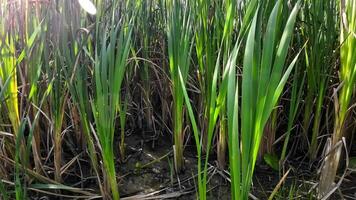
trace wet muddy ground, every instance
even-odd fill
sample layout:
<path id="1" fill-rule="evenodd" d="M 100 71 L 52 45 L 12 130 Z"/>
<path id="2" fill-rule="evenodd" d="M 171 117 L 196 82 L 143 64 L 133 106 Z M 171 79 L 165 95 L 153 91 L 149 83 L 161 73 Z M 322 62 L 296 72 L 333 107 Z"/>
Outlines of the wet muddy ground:
<path id="1" fill-rule="evenodd" d="M 159 199 L 178 199 L 185 200 L 196 199 L 196 185 L 195 180 L 197 172 L 197 162 L 195 146 L 187 144 L 185 148 L 185 168 L 182 173 L 177 174 L 174 172 L 173 157 L 171 150 L 171 139 L 167 138 L 156 140 L 133 134 L 127 138 L 127 157 L 124 163 L 121 163 L 118 170 L 120 173 L 120 188 L 122 197 L 127 197 L 127 199 Z M 292 169 L 276 196 L 279 199 L 285 199 L 289 194 L 289 190 L 292 185 L 295 185 L 296 191 L 295 193 L 296 199 L 315 199 L 315 186 L 317 175 L 311 171 L 317 171 L 317 169 L 312 169 L 310 164 L 303 160 L 302 156 L 287 164 Z M 281 175 L 262 162 L 260 162 L 256 167 L 250 199 L 267 199 L 275 187 L 280 182 Z M 208 168 L 209 174 L 209 186 L 208 199 L 230 199 L 230 190 L 229 175 L 227 170 L 219 170 L 215 161 L 217 159 L 211 156 L 211 161 Z M 354 172 L 349 174 L 340 188 L 344 199 L 356 199 L 356 177 Z M 340 194 L 336 194 L 331 198 L 336 199 L 341 198 Z"/>
<path id="2" fill-rule="evenodd" d="M 172 145 L 170 136 L 145 133 L 146 134 L 131 134 L 126 137 L 126 157 L 124 161 L 117 159 L 117 168 L 121 199 L 125 200 L 152 199 L 163 199 L 196 200 L 196 187 L 197 165 L 196 150 L 194 145 L 187 142 L 184 153 L 185 163 L 184 170 L 178 174 L 175 173 L 173 163 Z M 296 156 L 285 164 L 286 167 L 284 171 L 291 169 L 284 183 L 279 190 L 276 199 L 288 199 L 291 187 L 295 186 L 295 199 L 315 199 L 315 191 L 318 176 L 317 171 L 318 164 L 312 164 L 307 162 L 303 154 Z M 89 159 L 81 150 L 72 148 L 71 143 L 65 142 L 66 147 L 63 154 L 68 156 L 65 162 L 69 162 L 72 158 L 68 155 L 74 155 L 77 150 L 78 160 L 78 165 L 72 164 L 63 175 L 63 177 L 68 186 L 76 187 L 100 196 L 100 191 L 97 183 L 97 179 L 90 167 Z M 258 199 L 263 200 L 268 198 L 280 180 L 283 174 L 280 174 L 261 161 L 256 166 L 254 176 L 252 189 L 250 199 Z M 217 168 L 216 158 L 212 152 L 210 159 L 208 170 L 208 190 L 207 199 L 213 199 L 226 200 L 230 199 L 230 191 L 229 174 L 228 170 L 221 170 Z M 348 170 L 340 189 L 329 199 L 356 199 L 356 171 Z M 31 199 L 67 199 L 35 192 L 30 192 Z M 117 149 L 116 155 L 119 155 L 119 144 L 114 144 Z M 73 195 L 73 193 L 63 191 L 61 194 Z M 356 155 L 350 154 L 350 157 Z M 343 174 L 342 170 L 339 174 Z"/>

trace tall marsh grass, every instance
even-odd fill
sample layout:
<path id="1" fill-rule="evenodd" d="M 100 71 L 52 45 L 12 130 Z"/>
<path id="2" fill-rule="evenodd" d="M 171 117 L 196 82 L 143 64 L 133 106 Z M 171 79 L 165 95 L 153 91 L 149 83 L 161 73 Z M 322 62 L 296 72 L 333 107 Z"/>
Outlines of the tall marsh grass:
<path id="1" fill-rule="evenodd" d="M 95 80 L 95 92 L 93 98 L 92 106 L 93 114 L 96 126 L 96 132 L 101 149 L 104 171 L 114 200 L 119 199 L 119 194 L 115 166 L 114 143 L 115 124 L 118 111 L 123 112 L 122 110 L 120 90 L 124 78 L 130 47 L 132 27 L 131 22 L 133 20 L 128 20 L 123 17 L 120 19 L 116 19 L 116 9 L 120 8 L 119 2 L 115 1 L 110 10 L 111 14 L 107 23 L 98 20 L 103 20 L 106 18 L 97 18 L 96 31 L 96 48 L 95 50 L 93 79 Z M 102 12 L 103 7 L 102 6 L 98 12 Z M 103 34 L 101 34 L 101 30 L 105 30 Z"/>
<path id="2" fill-rule="evenodd" d="M 311 0 L 270 0 L 266 1 L 250 0 L 138 0 L 59 0 L 55 1 L 33 0 L 1 0 L 0 5 L 0 163 L 0 199 L 59 198 L 82 199 L 131 199 L 175 197 L 205 199 L 218 198 L 221 187 L 231 193 L 224 197 L 239 200 L 256 196 L 260 199 L 293 196 L 326 198 L 338 190 L 343 179 L 339 179 L 340 184 L 334 184 L 342 162 L 355 155 L 351 150 L 355 133 L 356 31 L 356 0 L 323 1 Z M 266 170 L 280 170 L 271 177 L 271 182 L 279 182 L 274 189 L 262 182 L 263 192 L 259 191 L 257 181 Z M 279 156 L 259 161 L 259 150 L 266 144 Z M 299 177 L 302 166 L 311 167 L 307 177 Z M 263 134 L 270 124 L 274 126 L 272 136 Z M 305 180 L 319 181 L 318 187 L 311 187 Z M 302 192 L 304 187 L 313 192 L 306 195 Z M 139 166 L 150 159 L 144 170 Z M 270 168 L 259 167 L 267 163 Z M 292 178 L 293 186 L 287 185 Z M 163 183 L 156 186 L 157 179 Z M 341 149 L 349 151 L 344 155 Z M 319 166 L 321 174 L 316 173 Z"/>
<path id="3" fill-rule="evenodd" d="M 356 51 L 355 47 L 356 43 L 356 1 L 348 0 L 340 2 L 340 11 L 341 15 L 340 24 L 340 61 L 341 63 L 339 73 L 340 84 L 339 88 L 334 90 L 335 116 L 334 127 L 332 136 L 327 140 L 326 147 L 325 159 L 323 164 L 320 178 L 319 193 L 319 198 L 328 198 L 333 191 L 337 190 L 333 183 L 337 172 L 343 147 L 345 144 L 344 140 L 347 136 L 347 116 L 351 115 L 351 108 L 350 108 L 356 84 Z"/>
<path id="4" fill-rule="evenodd" d="M 192 35 L 192 21 L 189 8 L 190 6 L 189 2 L 184 3 L 184 2 L 177 0 L 174 0 L 167 2 L 167 30 L 168 46 L 169 66 L 172 83 L 173 107 L 173 119 L 174 127 L 173 131 L 174 137 L 174 144 L 173 148 L 174 152 L 175 168 L 178 172 L 181 170 L 184 163 L 183 156 L 184 132 L 183 128 L 184 114 L 183 106 L 184 101 L 181 84 L 186 84 L 189 72 L 190 59 Z M 183 82 L 180 81 L 179 72 L 180 72 L 183 78 Z"/>

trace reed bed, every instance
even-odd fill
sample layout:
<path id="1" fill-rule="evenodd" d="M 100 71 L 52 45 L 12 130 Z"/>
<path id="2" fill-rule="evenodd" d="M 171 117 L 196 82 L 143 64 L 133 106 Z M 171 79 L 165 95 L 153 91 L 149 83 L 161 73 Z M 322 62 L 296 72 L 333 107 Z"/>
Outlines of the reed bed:
<path id="1" fill-rule="evenodd" d="M 297 198 L 320 199 L 335 199 L 350 197 L 355 192 L 345 189 L 355 176 L 356 84 L 356 0 L 323 1 L 311 0 L 223 0 L 111 0 L 60 0 L 54 1 L 32 0 L 1 0 L 0 5 L 0 161 L 0 199 L 133 199 L 292 199 Z M 158 187 L 157 180 L 163 182 Z"/>

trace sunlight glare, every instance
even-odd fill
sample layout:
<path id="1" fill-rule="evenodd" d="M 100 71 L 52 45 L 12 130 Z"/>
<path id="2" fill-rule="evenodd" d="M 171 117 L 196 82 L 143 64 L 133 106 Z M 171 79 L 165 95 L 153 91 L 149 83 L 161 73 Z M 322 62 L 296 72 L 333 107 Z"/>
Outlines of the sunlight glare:
<path id="1" fill-rule="evenodd" d="M 88 13 L 92 15 L 95 15 L 97 11 L 95 5 L 89 0 L 78 0 L 78 2 L 83 9 Z"/>

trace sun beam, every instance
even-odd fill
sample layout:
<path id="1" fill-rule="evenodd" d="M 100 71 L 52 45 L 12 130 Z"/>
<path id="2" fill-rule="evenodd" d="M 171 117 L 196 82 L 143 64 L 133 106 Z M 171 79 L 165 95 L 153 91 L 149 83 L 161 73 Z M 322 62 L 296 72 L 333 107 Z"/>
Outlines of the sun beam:
<path id="1" fill-rule="evenodd" d="M 89 0 L 78 0 L 78 2 L 83 9 L 88 13 L 92 15 L 95 15 L 97 11 L 95 5 Z"/>

